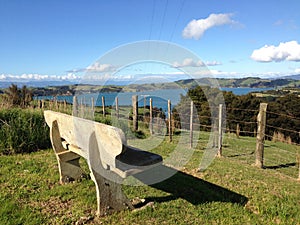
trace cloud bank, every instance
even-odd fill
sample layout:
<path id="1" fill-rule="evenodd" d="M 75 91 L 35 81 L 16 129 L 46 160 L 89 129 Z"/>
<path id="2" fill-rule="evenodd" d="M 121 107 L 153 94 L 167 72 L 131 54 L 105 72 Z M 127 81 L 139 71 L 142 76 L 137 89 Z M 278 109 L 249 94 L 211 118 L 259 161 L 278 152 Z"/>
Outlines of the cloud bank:
<path id="1" fill-rule="evenodd" d="M 50 81 L 71 80 L 77 80 L 81 78 L 72 73 L 69 73 L 65 75 L 50 75 L 32 74 L 13 75 L 11 74 L 0 74 L 0 81 L 41 81 Z"/>
<path id="2" fill-rule="evenodd" d="M 237 23 L 235 21 L 230 18 L 234 15 L 232 14 L 210 14 L 207 18 L 203 19 L 195 20 L 190 21 L 184 29 L 182 33 L 182 37 L 189 39 L 193 38 L 197 40 L 201 38 L 205 32 L 207 30 L 213 27 L 218 26 Z"/>
<path id="3" fill-rule="evenodd" d="M 294 61 L 299 62 L 300 60 L 300 46 L 297 41 L 288 41 L 290 42 L 285 42 L 281 43 L 277 46 L 271 45 L 266 45 L 263 47 L 259 49 L 254 50 L 251 56 L 252 59 L 259 62 L 275 62 L 290 61 Z"/>

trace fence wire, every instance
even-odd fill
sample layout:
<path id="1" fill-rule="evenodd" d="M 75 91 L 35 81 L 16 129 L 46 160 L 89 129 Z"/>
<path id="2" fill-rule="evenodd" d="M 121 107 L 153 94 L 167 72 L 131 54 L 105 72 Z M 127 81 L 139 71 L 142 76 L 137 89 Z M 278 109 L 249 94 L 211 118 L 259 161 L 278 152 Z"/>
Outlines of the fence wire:
<path id="1" fill-rule="evenodd" d="M 277 132 L 285 132 L 285 138 L 288 134 L 299 135 L 300 138 L 300 130 L 291 129 L 277 125 L 269 124 L 267 119 L 266 128 L 270 132 L 265 134 L 266 141 L 265 144 L 265 152 L 264 161 L 266 168 L 273 168 L 288 176 L 294 177 L 297 176 L 297 162 L 296 158 L 300 155 L 300 144 L 289 140 L 283 140 L 271 134 Z M 252 138 L 256 136 L 256 130 L 251 131 L 240 129 L 237 135 L 237 129 L 233 129 L 228 127 L 222 127 L 223 141 L 222 151 L 225 157 L 231 157 L 250 164 L 254 163 L 256 139 Z M 128 126 L 132 121 L 132 111 L 129 109 L 126 115 L 122 111 L 122 107 L 118 107 L 118 111 L 114 110 L 114 106 L 104 106 L 109 109 L 105 116 L 103 114 L 102 106 L 89 110 L 91 106 L 87 105 L 81 106 L 78 105 L 78 110 L 88 111 L 88 113 L 94 113 L 96 117 L 104 119 L 114 117 L 120 122 Z M 205 144 L 209 141 L 204 138 L 205 132 L 212 131 L 217 128 L 215 122 L 219 120 L 217 116 L 197 115 L 196 112 L 193 116 L 193 127 L 196 132 L 200 132 L 200 138 L 197 143 Z M 164 135 L 168 135 L 168 119 L 163 111 L 152 105 L 152 114 L 154 117 L 151 122 L 155 130 L 163 130 L 161 134 Z M 182 121 L 173 119 L 172 130 L 172 134 L 176 131 L 185 132 L 189 132 L 190 122 L 190 110 L 186 110 L 186 113 L 178 113 L 181 117 L 186 119 L 186 121 Z M 70 104 L 63 102 L 49 102 L 47 107 L 46 101 L 42 103 L 43 107 L 65 112 L 69 113 L 72 112 Z M 148 130 L 150 126 L 149 108 L 142 106 L 141 108 L 148 110 L 141 113 L 144 115 L 139 115 L 138 120 L 139 124 Z M 240 128 L 251 126 L 257 127 L 257 121 L 247 120 L 249 121 L 243 121 L 233 118 L 226 118 L 226 123 L 237 124 L 241 125 Z M 293 120 L 300 121 L 300 118 L 288 114 L 273 112 L 267 110 L 266 114 L 284 117 L 288 120 Z M 255 119 L 259 111 L 258 110 L 239 108 L 232 108 L 224 107 L 224 110 L 229 111 L 240 111 L 252 113 Z M 173 126 L 177 123 L 184 127 L 185 129 Z M 210 120 L 211 124 L 203 124 L 203 120 L 207 121 Z M 287 171 L 286 168 L 294 168 L 294 172 Z M 202 107 L 198 104 L 193 104 L 197 107 Z M 242 136 L 238 137 L 241 133 Z M 174 114 L 170 112 L 172 116 Z M 130 108 L 130 106 L 125 107 Z"/>

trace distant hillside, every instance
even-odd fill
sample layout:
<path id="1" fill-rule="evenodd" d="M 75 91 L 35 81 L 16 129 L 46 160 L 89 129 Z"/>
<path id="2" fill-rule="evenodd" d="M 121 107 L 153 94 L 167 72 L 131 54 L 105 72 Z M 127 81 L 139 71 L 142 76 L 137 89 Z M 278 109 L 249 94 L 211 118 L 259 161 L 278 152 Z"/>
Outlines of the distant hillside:
<path id="1" fill-rule="evenodd" d="M 217 84 L 221 87 L 238 88 L 238 87 L 261 88 L 300 88 L 300 75 L 289 76 L 292 78 L 268 79 L 263 79 L 258 77 L 236 78 L 219 78 L 215 79 L 211 78 L 203 78 L 195 80 L 191 79 L 181 80 L 175 82 L 163 83 L 134 84 L 120 86 L 118 85 L 107 85 L 103 86 L 97 85 L 73 84 L 58 86 L 36 87 L 31 88 L 34 96 L 44 96 L 69 95 L 73 95 L 80 92 L 85 93 L 112 92 L 129 92 L 146 91 L 162 89 L 166 89 L 187 88 L 185 89 L 193 88 L 199 85 L 204 86 L 214 86 Z"/>
<path id="2" fill-rule="evenodd" d="M 195 87 L 199 85 L 204 86 L 213 86 L 217 84 L 221 87 L 225 87 L 236 88 L 240 87 L 259 88 L 284 88 L 289 87 L 296 88 L 300 88 L 300 80 L 292 79 L 291 78 L 287 79 L 282 78 L 280 79 L 264 79 L 257 77 L 249 77 L 245 78 L 219 78 L 215 79 L 211 78 L 202 78 L 195 80 L 194 79 L 180 80 L 172 83 L 154 84 L 143 84 L 138 85 L 142 89 L 146 87 L 153 90 L 154 87 L 158 88 L 166 89 L 175 88 L 179 86 L 182 88 L 190 88 Z M 134 90 L 137 85 L 129 85 L 129 87 Z"/>
<path id="3" fill-rule="evenodd" d="M 221 78 L 217 79 L 218 82 L 221 87 L 233 87 L 231 88 L 239 87 L 260 88 L 274 88 L 295 87 L 300 87 L 300 80 L 290 79 L 274 79 L 276 80 L 270 79 L 264 79 L 257 77 L 246 77 L 248 78 L 243 78 L 229 79 Z M 204 79 L 200 79 L 199 82 L 201 83 Z"/>
<path id="4" fill-rule="evenodd" d="M 296 75 L 294 75 L 286 76 L 282 77 L 282 78 L 287 79 L 300 80 L 300 74 Z"/>
<path id="5" fill-rule="evenodd" d="M 260 88 L 276 88 L 283 87 L 300 87 L 300 81 L 292 79 L 274 79 L 276 80 L 268 79 L 255 78 L 249 77 L 251 78 L 231 79 L 232 80 L 224 79 L 219 79 L 219 82 L 220 86 L 225 87 L 241 87 Z"/>

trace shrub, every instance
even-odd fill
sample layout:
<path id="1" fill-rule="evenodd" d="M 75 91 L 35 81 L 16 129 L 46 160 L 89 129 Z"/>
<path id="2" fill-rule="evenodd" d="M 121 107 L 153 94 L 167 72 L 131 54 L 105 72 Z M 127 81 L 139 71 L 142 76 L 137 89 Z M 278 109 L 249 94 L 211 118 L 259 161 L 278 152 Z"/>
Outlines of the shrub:
<path id="1" fill-rule="evenodd" d="M 11 84 L 11 86 L 5 90 L 4 98 L 2 97 L 6 106 L 11 107 L 11 106 L 15 107 L 19 107 L 24 108 L 28 106 L 32 100 L 32 94 L 30 90 L 25 86 L 24 85 L 21 89 L 16 86 L 18 85 Z"/>
<path id="2" fill-rule="evenodd" d="M 43 112 L 38 110 L 13 108 L 11 109 L 4 109 L 0 110 L 0 153 L 4 154 L 27 153 L 36 151 L 42 149 L 49 148 L 51 145 L 49 135 L 49 129 L 44 119 Z"/>

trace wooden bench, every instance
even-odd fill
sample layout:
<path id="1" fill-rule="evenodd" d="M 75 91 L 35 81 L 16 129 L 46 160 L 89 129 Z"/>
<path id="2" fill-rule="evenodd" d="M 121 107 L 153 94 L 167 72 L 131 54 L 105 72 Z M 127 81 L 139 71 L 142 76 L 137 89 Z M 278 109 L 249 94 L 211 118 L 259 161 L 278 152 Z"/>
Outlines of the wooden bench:
<path id="1" fill-rule="evenodd" d="M 45 120 L 50 128 L 50 137 L 53 148 L 57 158 L 59 169 L 61 183 L 65 183 L 71 180 L 76 180 L 81 178 L 84 173 L 80 167 L 79 162 L 80 157 L 86 158 L 90 171 L 90 175 L 96 186 L 97 202 L 97 213 L 101 216 L 125 209 L 133 209 L 133 206 L 121 189 L 124 178 L 147 170 L 162 164 L 162 156 L 144 151 L 128 146 L 125 136 L 122 130 L 118 128 L 89 120 L 72 116 L 65 114 L 52 111 L 44 111 Z"/>

